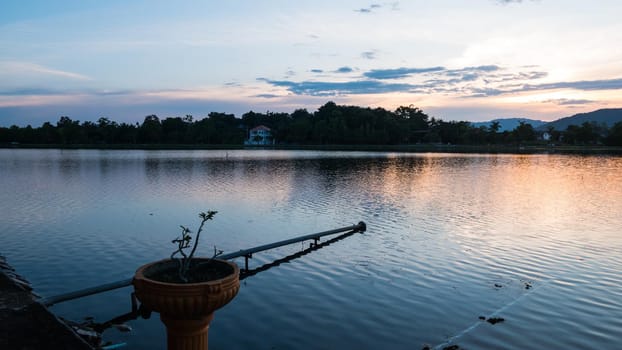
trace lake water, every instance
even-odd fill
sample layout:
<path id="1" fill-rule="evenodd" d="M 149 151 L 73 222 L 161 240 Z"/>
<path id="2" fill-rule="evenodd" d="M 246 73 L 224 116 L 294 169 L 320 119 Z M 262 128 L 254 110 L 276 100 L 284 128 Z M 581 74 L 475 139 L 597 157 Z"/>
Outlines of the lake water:
<path id="1" fill-rule="evenodd" d="M 180 224 L 196 227 L 200 210 L 219 210 L 201 240 L 200 255 L 210 255 L 214 245 L 226 252 L 366 221 L 368 230 L 287 263 L 244 279 L 238 297 L 218 313 L 210 328 L 210 349 L 422 349 L 425 345 L 440 349 L 452 343 L 468 349 L 609 349 L 622 347 L 622 157 L 602 156 L 536 155 L 487 155 L 288 151 L 130 151 L 1 149 L 0 158 L 0 254 L 30 280 L 39 294 L 48 296 L 131 277 L 139 265 L 169 256 Z M 75 320 L 91 315 L 101 322 L 130 311 L 130 287 L 53 306 L 54 313 Z M 165 331 L 156 314 L 151 319 L 131 321 L 132 333 L 109 330 L 103 335 L 107 340 L 128 342 L 128 349 L 164 349 Z M 253 255 L 251 267 L 263 265 L 303 248 L 301 244 Z M 502 317 L 505 321 L 492 325 L 478 317 Z"/>

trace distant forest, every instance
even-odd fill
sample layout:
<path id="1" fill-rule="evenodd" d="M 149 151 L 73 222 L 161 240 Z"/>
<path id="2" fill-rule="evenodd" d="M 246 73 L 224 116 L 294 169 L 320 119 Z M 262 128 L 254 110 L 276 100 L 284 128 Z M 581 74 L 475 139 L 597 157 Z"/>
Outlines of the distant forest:
<path id="1" fill-rule="evenodd" d="M 587 122 L 580 125 L 570 125 L 564 130 L 546 129 L 549 140 L 543 139 L 543 131 L 537 131 L 530 124 L 522 123 L 513 130 L 499 133 L 500 123 L 494 122 L 489 126 L 476 127 L 465 121 L 445 121 L 429 116 L 420 109 L 412 106 L 402 106 L 393 111 L 384 109 L 337 105 L 333 102 L 328 102 L 313 113 L 300 108 L 291 113 L 258 113 L 251 111 L 242 115 L 241 119 L 231 114 L 212 112 L 202 119 L 196 120 L 190 115 L 161 119 L 154 115 L 147 115 L 142 123 L 118 123 L 102 116 L 97 122 L 73 120 L 67 116 L 63 116 L 54 124 L 46 121 L 41 127 L 0 127 L 0 144 L 99 145 L 181 144 L 230 145 L 242 144 L 247 137 L 250 129 L 262 124 L 272 129 L 276 144 L 289 145 L 404 145 L 421 143 L 467 145 L 503 144 L 507 145 L 549 143 L 577 145 L 595 145 L 622 146 L 622 122 L 610 127 Z"/>

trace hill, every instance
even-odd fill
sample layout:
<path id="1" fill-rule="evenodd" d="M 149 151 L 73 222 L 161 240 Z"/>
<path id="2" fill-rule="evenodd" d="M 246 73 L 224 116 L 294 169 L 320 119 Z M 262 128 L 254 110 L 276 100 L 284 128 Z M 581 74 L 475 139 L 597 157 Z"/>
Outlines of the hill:
<path id="1" fill-rule="evenodd" d="M 502 119 L 495 119 L 490 121 L 484 122 L 472 122 L 471 125 L 477 128 L 483 126 L 488 127 L 494 122 L 499 122 L 500 125 L 499 132 L 508 131 L 512 131 L 522 122 L 529 124 L 531 124 L 533 128 L 537 128 L 548 123 L 540 120 L 529 119 L 527 118 L 504 118 Z"/>
<path id="2" fill-rule="evenodd" d="M 572 116 L 563 118 L 557 120 L 543 125 L 539 127 L 533 126 L 540 130 L 547 130 L 550 126 L 557 130 L 565 130 L 570 125 L 575 125 L 579 126 L 585 122 L 591 123 L 594 122 L 598 124 L 606 124 L 609 128 L 618 122 L 622 122 L 622 108 L 617 108 L 613 109 L 602 109 L 591 112 L 576 114 Z"/>

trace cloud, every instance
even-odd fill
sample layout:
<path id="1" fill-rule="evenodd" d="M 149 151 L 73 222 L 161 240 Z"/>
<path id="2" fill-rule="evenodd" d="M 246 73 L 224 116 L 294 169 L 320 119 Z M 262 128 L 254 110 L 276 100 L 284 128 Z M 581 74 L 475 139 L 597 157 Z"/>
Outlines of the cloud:
<path id="1" fill-rule="evenodd" d="M 525 79 L 531 80 L 535 80 L 547 77 L 549 73 L 545 72 L 541 72 L 533 71 L 531 72 L 524 72 L 520 73 L 520 78 Z"/>
<path id="2" fill-rule="evenodd" d="M 268 99 L 282 97 L 282 96 L 274 94 L 270 94 L 264 93 L 266 94 L 260 94 L 253 96 L 255 97 L 264 98 Z"/>
<path id="3" fill-rule="evenodd" d="M 321 69 L 311 69 L 310 72 L 315 73 L 323 73 L 323 70 Z"/>
<path id="4" fill-rule="evenodd" d="M 13 124 L 24 126 L 28 124 L 39 125 L 46 121 L 55 121 L 62 115 L 66 115 L 75 120 L 84 121 L 88 120 L 95 121 L 103 115 L 119 122 L 141 122 L 146 115 L 155 114 L 161 117 L 180 116 L 191 114 L 200 119 L 213 111 L 222 111 L 239 115 L 252 110 L 291 111 L 301 106 L 307 107 L 318 106 L 326 101 L 318 97 L 300 96 L 278 94 L 265 90 L 258 92 L 247 88 L 232 87 L 226 88 L 188 90 L 163 90 L 71 91 L 49 90 L 48 96 L 43 89 L 26 91 L 21 92 L 39 93 L 36 95 L 0 95 L 0 126 L 9 126 Z M 311 105 L 307 101 L 314 101 Z M 16 89 L 13 93 L 19 93 Z"/>
<path id="5" fill-rule="evenodd" d="M 329 96 L 359 94 L 375 94 L 392 92 L 459 95 L 465 97 L 480 97 L 495 96 L 511 92 L 512 90 L 524 88 L 527 81 L 544 77 L 546 73 L 533 71 L 513 73 L 499 74 L 504 68 L 494 65 L 481 65 L 452 69 L 448 69 L 442 66 L 430 67 L 405 67 L 386 69 L 374 69 L 364 72 L 361 76 L 348 81 L 302 81 L 298 82 L 287 79 L 282 80 L 258 79 L 276 87 L 283 87 L 295 95 L 320 96 Z M 348 66 L 339 68 L 331 73 L 351 73 L 355 70 Z M 516 84 L 502 88 L 498 83 L 514 79 Z M 417 78 L 423 76 L 430 78 L 423 81 Z"/>
<path id="6" fill-rule="evenodd" d="M 23 126 L 30 124 L 34 127 L 40 126 L 47 121 L 54 123 L 63 115 L 70 116 L 73 120 L 88 121 L 97 121 L 100 117 L 105 116 L 117 122 L 127 122 L 131 123 L 142 122 L 145 116 L 155 114 L 162 118 L 191 114 L 198 120 L 202 119 L 211 111 L 221 111 L 229 113 L 235 113 L 238 117 L 250 110 L 269 110 L 273 111 L 284 109 L 274 106 L 274 99 L 254 99 L 250 100 L 209 98 L 198 100 L 181 99 L 177 100 L 152 98 L 147 100 L 137 98 L 129 99 L 119 98 L 83 98 L 58 100 L 42 104 L 33 104 L 17 106 L 4 106 L 0 102 L 0 126 L 18 125 Z M 295 110 L 292 106 L 288 111 Z"/>
<path id="7" fill-rule="evenodd" d="M 480 76 L 479 74 L 473 73 L 467 73 L 462 76 L 461 81 L 473 81 L 477 80 Z"/>
<path id="8" fill-rule="evenodd" d="M 263 81 L 271 85 L 279 87 L 285 87 L 289 91 L 297 95 L 324 96 L 335 96 L 353 94 L 375 94 L 395 92 L 413 92 L 422 86 L 409 84 L 386 83 L 375 80 L 361 80 L 342 82 L 308 81 L 297 82 L 282 80 L 272 80 L 259 78 L 258 81 Z"/>
<path id="9" fill-rule="evenodd" d="M 548 76 L 547 72 L 532 69 L 538 67 L 518 67 L 519 70 L 492 65 L 481 65 L 450 69 L 441 66 L 431 67 L 405 67 L 385 69 L 374 69 L 363 72 L 361 76 L 352 78 L 346 81 L 315 81 L 311 80 L 303 81 L 294 81 L 286 78 L 282 80 L 258 79 L 276 87 L 285 88 L 294 95 L 317 96 L 339 96 L 363 94 L 380 94 L 394 92 L 408 93 L 453 95 L 465 98 L 480 98 L 527 92 L 560 89 L 570 89 L 590 91 L 597 90 L 613 90 L 622 89 L 622 78 L 598 80 L 558 82 L 535 84 L 534 83 Z M 555 103 L 562 105 L 573 105 L 591 103 L 587 100 L 560 100 Z M 348 66 L 343 66 L 332 72 L 342 74 L 356 71 Z M 312 72 L 320 73 L 325 71 L 315 68 Z M 425 76 L 426 80 L 420 78 Z"/>
<path id="10" fill-rule="evenodd" d="M 15 97 L 26 96 L 73 96 L 77 95 L 90 96 L 124 96 L 136 94 L 136 91 L 128 90 L 102 90 L 86 89 L 72 90 L 68 89 L 64 90 L 59 89 L 37 88 L 30 87 L 32 88 L 24 88 L 0 90 L 0 96 L 11 96 Z"/>
<path id="11" fill-rule="evenodd" d="M 446 68 L 438 66 L 440 67 L 418 68 L 404 68 L 404 67 L 393 69 L 375 69 L 364 73 L 363 75 L 368 78 L 377 79 L 396 79 L 405 78 L 414 74 L 419 74 L 433 72 L 444 71 Z"/>
<path id="12" fill-rule="evenodd" d="M 494 0 L 497 4 L 504 5 L 515 4 L 519 4 L 525 2 L 522 0 Z M 528 0 L 532 2 L 536 1 L 538 0 Z"/>
<path id="13" fill-rule="evenodd" d="M 16 89 L 0 90 L 0 96 L 32 96 L 51 95 L 55 95 L 59 94 L 59 91 L 51 89 L 43 88 L 19 88 L 21 89 Z"/>
<path id="14" fill-rule="evenodd" d="M 500 4 L 505 5 L 513 3 L 521 3 L 524 1 L 522 0 L 495 0 L 496 2 Z"/>
<path id="15" fill-rule="evenodd" d="M 469 74 L 488 73 L 495 72 L 501 70 L 500 66 L 492 65 L 483 65 L 481 66 L 466 67 L 459 69 L 455 69 L 445 70 L 443 73 L 448 76 L 460 76 L 464 74 Z"/>
<path id="16" fill-rule="evenodd" d="M 350 73 L 354 71 L 351 67 L 344 66 L 339 68 L 334 72 L 337 73 Z"/>
<path id="17" fill-rule="evenodd" d="M 533 84 L 513 85 L 504 87 L 488 88 L 479 88 L 473 89 L 473 93 L 469 97 L 481 97 L 496 96 L 504 94 L 538 91 L 564 89 L 569 89 L 587 91 L 610 90 L 617 90 L 622 89 L 622 78 L 616 79 L 595 80 L 585 81 L 558 82 L 541 84 Z M 517 79 L 523 78 L 521 74 L 518 74 Z M 587 100 L 567 100 L 570 101 L 587 101 Z"/>
<path id="18" fill-rule="evenodd" d="M 447 84 L 451 85 L 463 82 L 472 82 L 477 80 L 481 77 L 490 77 L 492 73 L 502 70 L 501 67 L 494 65 L 483 65 L 481 66 L 466 67 L 458 69 L 447 69 L 441 66 L 420 68 L 405 67 L 390 69 L 377 69 L 368 71 L 362 74 L 367 78 L 383 80 L 390 79 L 401 79 L 410 78 L 419 74 L 425 74 L 434 78 L 425 82 L 428 84 Z"/>
<path id="19" fill-rule="evenodd" d="M 525 85 L 522 89 L 526 91 L 539 90 L 546 90 L 567 88 L 572 89 L 589 91 L 598 90 L 613 90 L 622 89 L 622 78 L 617 79 L 597 80 L 585 81 L 563 82 L 558 82 L 545 84 L 533 85 Z"/>
<path id="20" fill-rule="evenodd" d="M 596 102 L 597 101 L 582 99 L 555 99 L 551 100 L 542 101 L 545 103 L 553 103 L 559 105 L 567 106 L 580 105 L 591 104 Z"/>
<path id="21" fill-rule="evenodd" d="M 371 5 L 365 8 L 360 8 L 353 11 L 365 14 L 366 14 L 370 13 L 376 9 L 378 9 L 382 7 L 382 5 L 378 4 L 371 4 Z"/>
<path id="22" fill-rule="evenodd" d="M 27 62 L 22 62 L 6 61 L 4 62 L 0 62 L 0 72 L 5 71 L 18 76 L 21 75 L 43 75 L 66 78 L 76 80 L 91 80 L 91 78 L 81 74 L 60 70 L 47 67 L 33 63 Z M 4 74 L 0 74 L 1 77 Z"/>
<path id="23" fill-rule="evenodd" d="M 472 91 L 470 95 L 466 95 L 465 97 L 485 97 L 496 96 L 501 95 L 508 92 L 499 89 L 493 88 L 489 88 L 483 87 L 485 88 L 476 88 L 472 89 Z"/>
<path id="24" fill-rule="evenodd" d="M 474 82 L 481 78 L 482 78 L 484 83 L 488 83 L 494 80 L 496 76 L 495 72 L 503 70 L 501 67 L 494 65 L 484 65 L 480 66 L 465 67 L 458 69 L 444 69 L 433 72 L 433 74 L 436 78 L 435 80 L 431 80 L 428 82 L 435 82 L 439 84 L 444 83 L 450 85 L 467 82 Z M 512 75 L 515 80 L 517 75 Z"/>
<path id="25" fill-rule="evenodd" d="M 365 59 L 373 60 L 377 58 L 376 56 L 376 52 L 374 51 L 364 51 L 366 52 L 362 52 L 360 56 Z"/>
<path id="26" fill-rule="evenodd" d="M 460 70 L 463 71 L 475 71 L 488 72 L 492 72 L 497 71 L 501 69 L 499 66 L 495 65 L 481 65 L 483 66 L 467 67 Z"/>

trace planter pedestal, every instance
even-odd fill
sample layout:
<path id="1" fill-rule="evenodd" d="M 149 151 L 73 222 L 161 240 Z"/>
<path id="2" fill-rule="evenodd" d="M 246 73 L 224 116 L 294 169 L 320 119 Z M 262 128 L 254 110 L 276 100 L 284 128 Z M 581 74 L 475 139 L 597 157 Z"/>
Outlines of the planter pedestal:
<path id="1" fill-rule="evenodd" d="M 237 264 L 227 261 L 214 259 L 210 263 L 215 265 L 227 272 L 225 277 L 198 283 L 168 283 L 155 280 L 150 277 L 172 266 L 176 269 L 177 261 L 164 260 L 148 264 L 141 267 L 136 271 L 133 282 L 136 297 L 144 306 L 153 311 L 160 313 L 160 317 L 167 329 L 167 342 L 169 350 L 208 350 L 208 333 L 209 325 L 214 316 L 214 311 L 224 306 L 234 298 L 239 290 L 239 269 Z M 193 258 L 193 262 L 203 263 L 211 259 Z"/>
<path id="2" fill-rule="evenodd" d="M 207 317 L 195 320 L 181 320 L 168 318 L 161 314 L 161 321 L 165 324 L 167 331 L 167 350 L 179 350 L 208 349 L 208 338 L 209 324 L 215 315 L 213 313 Z"/>

